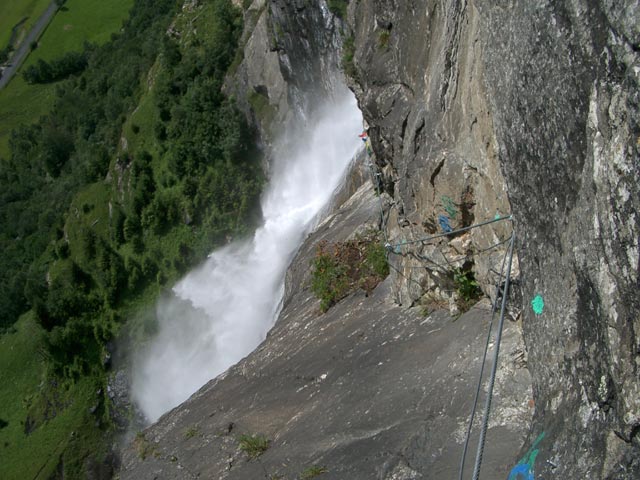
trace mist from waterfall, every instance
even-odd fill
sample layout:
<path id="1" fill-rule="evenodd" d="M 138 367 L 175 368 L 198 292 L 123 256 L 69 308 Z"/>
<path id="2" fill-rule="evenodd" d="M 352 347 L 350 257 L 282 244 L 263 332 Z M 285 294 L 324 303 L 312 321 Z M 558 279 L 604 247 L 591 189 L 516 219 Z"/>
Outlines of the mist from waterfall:
<path id="1" fill-rule="evenodd" d="M 264 222 L 251 239 L 233 243 L 213 252 L 204 264 L 190 273 L 175 286 L 171 297 L 158 302 L 156 308 L 159 330 L 156 336 L 134 361 L 132 397 L 149 421 L 155 421 L 165 412 L 181 403 L 208 381 L 220 374 L 255 349 L 275 322 L 283 292 L 285 272 L 296 250 L 343 177 L 346 169 L 361 143 L 358 137 L 362 127 L 362 118 L 352 94 L 345 89 L 309 119 L 293 138 L 285 134 L 276 145 L 270 183 L 261 200 Z"/>

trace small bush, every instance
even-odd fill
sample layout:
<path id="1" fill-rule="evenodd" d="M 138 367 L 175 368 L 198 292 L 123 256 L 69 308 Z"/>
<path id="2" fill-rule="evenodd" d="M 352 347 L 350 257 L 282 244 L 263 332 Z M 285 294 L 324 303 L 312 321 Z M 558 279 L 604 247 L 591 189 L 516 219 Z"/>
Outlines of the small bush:
<path id="1" fill-rule="evenodd" d="M 270 441 L 264 437 L 260 435 L 241 435 L 238 440 L 240 449 L 246 453 L 251 458 L 255 458 L 261 455 L 268 449 Z"/>
<path id="2" fill-rule="evenodd" d="M 458 268 L 454 271 L 454 284 L 459 298 L 458 302 L 458 306 L 462 312 L 468 311 L 475 301 L 479 299 L 482 293 L 473 273 L 470 269 Z"/>
<path id="3" fill-rule="evenodd" d="M 326 467 L 314 465 L 306 469 L 301 473 L 300 480 L 306 480 L 314 478 L 328 471 Z"/>
<path id="4" fill-rule="evenodd" d="M 384 247 L 379 241 L 376 234 L 369 234 L 364 237 L 346 242 L 340 242 L 330 245 L 323 243 L 319 245 L 313 262 L 312 281 L 311 289 L 321 302 L 320 307 L 323 312 L 353 291 L 360 288 L 369 294 L 389 273 L 389 268 Z"/>
<path id="5" fill-rule="evenodd" d="M 382 31 L 381 31 L 378 37 L 378 48 L 382 50 L 386 50 L 388 48 L 388 44 L 390 35 L 390 33 L 388 30 L 384 30 Z"/>
<path id="6" fill-rule="evenodd" d="M 320 307 L 323 312 L 327 311 L 336 302 L 348 294 L 349 290 L 349 284 L 345 268 L 335 256 L 325 251 L 322 244 L 318 249 L 313 265 L 312 290 L 321 301 Z"/>
<path id="7" fill-rule="evenodd" d="M 342 19 L 346 19 L 347 15 L 348 1 L 346 0 L 328 0 L 329 10 L 335 15 Z"/>
<path id="8" fill-rule="evenodd" d="M 366 263 L 370 270 L 380 277 L 385 278 L 389 273 L 389 265 L 387 260 L 386 251 L 383 245 L 377 242 L 372 242 L 367 245 L 365 250 L 366 258 Z"/>
<path id="9" fill-rule="evenodd" d="M 355 50 L 355 41 L 353 36 L 349 36 L 344 40 L 342 56 L 342 66 L 344 73 L 354 79 L 358 78 L 357 70 L 356 70 L 354 62 Z"/>
<path id="10" fill-rule="evenodd" d="M 481 295 L 481 291 L 472 271 L 458 268 L 454 273 L 454 280 L 458 294 L 463 300 L 467 301 L 475 299 Z"/>

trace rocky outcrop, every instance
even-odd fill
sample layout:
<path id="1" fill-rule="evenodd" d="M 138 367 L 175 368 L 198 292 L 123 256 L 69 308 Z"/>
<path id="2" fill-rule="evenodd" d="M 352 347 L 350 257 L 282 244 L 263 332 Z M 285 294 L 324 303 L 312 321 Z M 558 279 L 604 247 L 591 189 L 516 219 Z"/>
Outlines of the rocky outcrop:
<path id="1" fill-rule="evenodd" d="M 486 219 L 495 207 L 501 213 L 511 206 L 517 238 L 525 338 L 534 385 L 536 414 L 529 445 L 544 432 L 535 469 L 536 475 L 569 478 L 633 478 L 640 476 L 639 415 L 640 318 L 638 288 L 638 153 L 639 13 L 637 3 L 572 1 L 547 3 L 467 1 L 459 2 L 380 2 L 354 2 L 350 10 L 355 42 L 354 85 L 370 129 L 373 147 L 394 199 L 389 228 L 392 237 L 409 240 L 432 233 L 434 216 L 446 205 L 437 205 L 440 194 L 464 204 L 464 193 L 471 190 L 475 204 L 465 222 Z M 396 278 L 397 300 L 414 302 L 431 281 L 415 271 L 415 260 L 403 258 L 396 265 L 403 275 Z M 471 242 L 479 249 L 506 234 L 484 227 Z M 479 279 L 495 266 L 495 260 L 474 263 Z M 538 296 L 545 304 L 537 315 L 529 303 Z M 437 255 L 431 246 L 421 257 Z"/>
<path id="2" fill-rule="evenodd" d="M 472 230 L 452 244 L 450 236 L 428 244 L 414 243 L 406 247 L 401 244 L 443 232 L 448 227 L 454 230 L 511 213 L 506 188 L 498 161 L 498 148 L 483 75 L 484 69 L 479 41 L 482 35 L 480 21 L 455 2 L 423 2 L 419 9 L 409 2 L 359 2 L 353 4 L 351 14 L 355 44 L 354 85 L 363 113 L 370 126 L 369 131 L 378 166 L 384 176 L 383 184 L 392 197 L 387 228 L 391 243 L 399 245 L 391 258 L 399 272 L 394 287 L 396 302 L 407 305 L 415 304 L 428 291 L 431 299 L 450 300 L 452 293 L 451 271 L 456 267 L 472 270 L 486 293 L 492 293 L 504 254 L 504 247 L 487 250 L 510 236 L 509 223 L 498 223 Z"/>
<path id="3" fill-rule="evenodd" d="M 244 12 L 245 28 L 241 42 L 243 54 L 235 72 L 229 76 L 226 86 L 227 93 L 235 96 L 240 107 L 260 130 L 262 140 L 268 145 L 282 132 L 295 130 L 301 115 L 307 115 L 318 107 L 322 100 L 334 90 L 336 79 L 333 73 L 339 69 L 339 54 L 342 38 L 340 34 L 342 21 L 330 14 L 326 2 L 311 2 L 300 0 L 253 0 Z"/>

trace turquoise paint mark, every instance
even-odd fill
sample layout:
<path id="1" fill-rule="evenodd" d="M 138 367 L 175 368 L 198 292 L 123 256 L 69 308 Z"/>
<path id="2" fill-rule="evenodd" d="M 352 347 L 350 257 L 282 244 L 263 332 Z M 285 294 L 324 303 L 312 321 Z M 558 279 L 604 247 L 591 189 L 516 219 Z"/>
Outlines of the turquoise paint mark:
<path id="1" fill-rule="evenodd" d="M 395 244 L 394 250 L 393 248 L 394 253 L 399 254 L 401 253 L 401 247 L 406 244 L 406 240 L 403 240 L 403 241 L 396 245 Z"/>
<path id="2" fill-rule="evenodd" d="M 457 210 L 454 203 L 450 197 L 446 196 L 442 196 L 441 199 L 443 209 L 444 209 L 451 219 L 455 219 L 458 211 Z"/>
<path id="3" fill-rule="evenodd" d="M 538 315 L 542 314 L 542 313 L 544 309 L 544 301 L 541 295 L 536 295 L 531 302 L 532 308 L 535 314 Z"/>
<path id="4" fill-rule="evenodd" d="M 535 472 L 534 468 L 536 459 L 539 453 L 538 445 L 543 439 L 546 433 L 542 432 L 537 438 L 525 455 L 512 469 L 507 480 L 535 480 Z"/>
<path id="5" fill-rule="evenodd" d="M 494 219 L 497 220 L 501 219 L 502 218 L 499 212 L 498 211 L 495 215 Z"/>

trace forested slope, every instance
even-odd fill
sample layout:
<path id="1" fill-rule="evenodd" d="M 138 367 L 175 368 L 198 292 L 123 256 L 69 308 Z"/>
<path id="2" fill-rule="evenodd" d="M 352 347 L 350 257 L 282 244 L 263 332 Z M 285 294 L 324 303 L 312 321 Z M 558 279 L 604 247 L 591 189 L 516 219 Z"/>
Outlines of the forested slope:
<path id="1" fill-rule="evenodd" d="M 96 442 L 101 443 L 114 428 L 105 387 L 112 342 L 135 312 L 215 246 L 248 231 L 261 185 L 260 165 L 249 125 L 221 89 L 226 71 L 232 64 L 242 27 L 242 12 L 226 0 L 211 0 L 185 6 L 175 0 L 137 0 L 121 30 L 104 46 L 87 45 L 82 53 L 49 62 L 39 62 L 24 73 L 31 82 L 57 82 L 55 106 L 34 125 L 16 125 L 10 139 L 11 155 L 0 160 L 0 246 L 4 252 L 0 267 L 0 326 L 4 332 L 2 348 L 9 350 L 27 329 L 34 341 L 21 344 L 20 351 L 36 349 L 42 383 L 20 407 L 3 409 L 10 418 L 0 426 L 0 477 L 23 478 L 20 445 L 29 446 L 28 436 L 38 429 L 48 429 L 54 418 L 87 403 L 73 394 L 93 396 L 91 412 L 81 423 L 97 425 Z M 75 443 L 70 449 L 55 447 L 57 458 L 37 474 L 46 477 L 54 466 L 66 479 L 81 475 L 90 446 Z M 125 333 L 135 341 L 153 329 L 153 319 L 138 327 L 131 321 Z M 61 426 L 60 442 L 71 445 L 68 428 Z M 33 311 L 16 333 L 15 322 L 28 310 Z M 0 398 L 17 398 L 26 394 L 18 390 Z M 4 355 L 2 370 L 10 365 L 12 355 Z M 65 397 L 58 404 L 45 399 Z"/>

